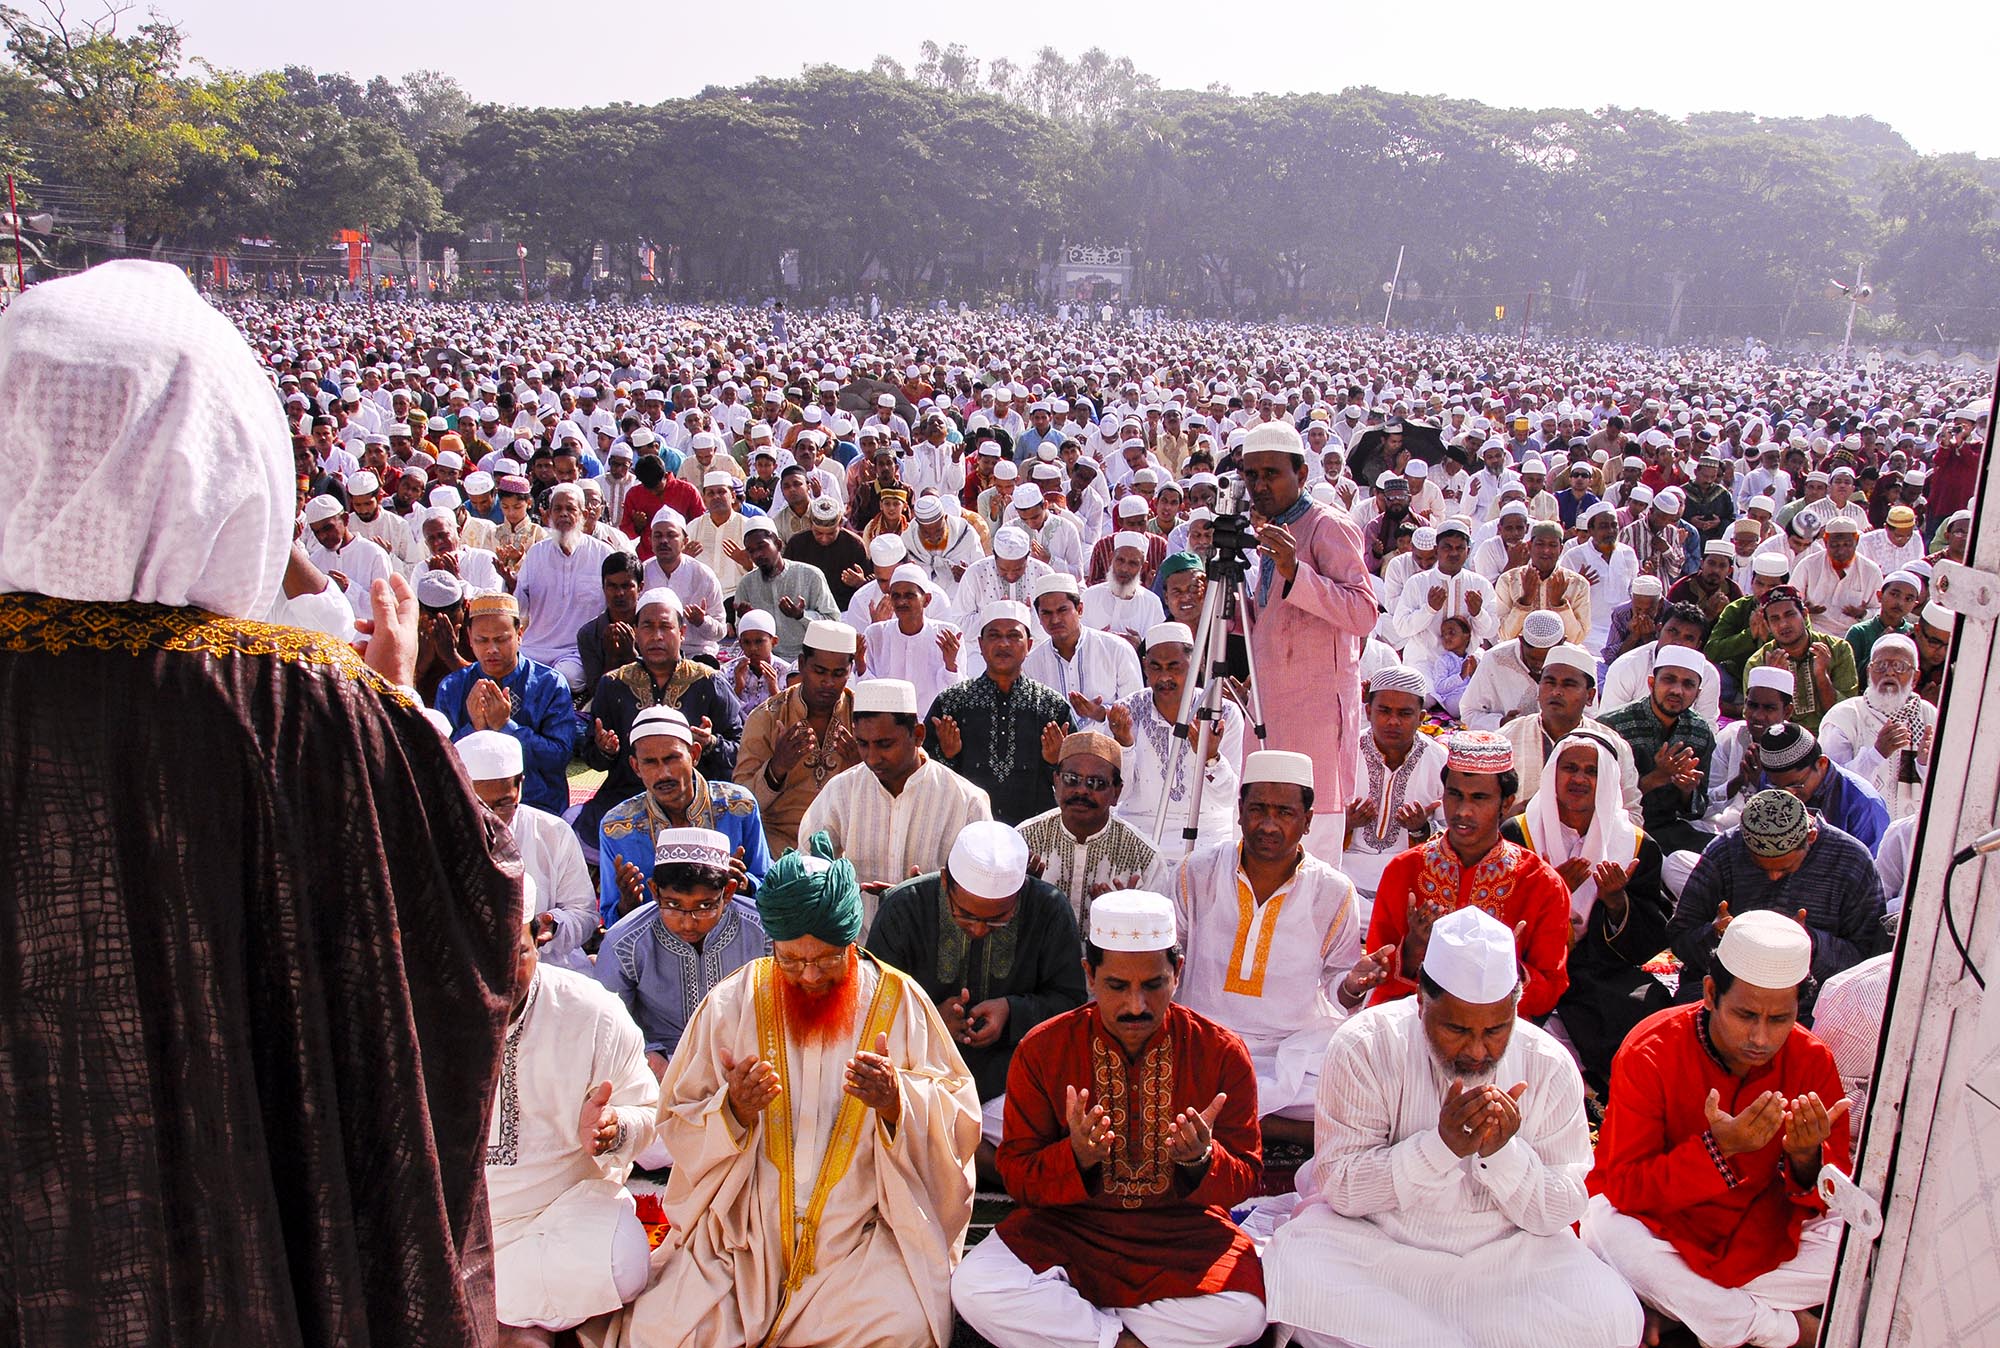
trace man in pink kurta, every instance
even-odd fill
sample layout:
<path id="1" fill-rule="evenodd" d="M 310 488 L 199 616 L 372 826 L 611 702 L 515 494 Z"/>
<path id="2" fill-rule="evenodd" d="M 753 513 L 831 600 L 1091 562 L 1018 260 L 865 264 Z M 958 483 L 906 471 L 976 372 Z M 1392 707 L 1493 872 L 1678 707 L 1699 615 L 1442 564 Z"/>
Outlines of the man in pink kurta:
<path id="1" fill-rule="evenodd" d="M 1247 625 L 1254 677 L 1267 730 L 1267 747 L 1309 754 L 1315 765 L 1313 824 L 1304 842 L 1308 852 L 1338 867 L 1344 843 L 1344 805 L 1355 795 L 1363 721 L 1359 669 L 1362 644 L 1380 615 L 1364 559 L 1361 533 L 1344 513 L 1305 496 L 1306 458 L 1297 432 L 1281 421 L 1254 426 L 1242 445 L 1241 469 L 1249 492 L 1263 564 L 1251 597 Z"/>

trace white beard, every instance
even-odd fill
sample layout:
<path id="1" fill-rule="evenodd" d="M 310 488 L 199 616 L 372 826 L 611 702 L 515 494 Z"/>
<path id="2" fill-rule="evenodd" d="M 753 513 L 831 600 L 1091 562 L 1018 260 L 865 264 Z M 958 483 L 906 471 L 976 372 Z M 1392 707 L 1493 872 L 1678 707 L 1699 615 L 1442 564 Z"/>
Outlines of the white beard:
<path id="1" fill-rule="evenodd" d="M 564 530 L 555 530 L 552 535 L 559 546 L 565 554 L 572 553 L 586 532 L 580 525 Z"/>
<path id="2" fill-rule="evenodd" d="M 1107 583 L 1113 595 L 1120 599 L 1129 599 L 1136 595 L 1139 589 L 1139 579 L 1135 577 L 1129 582 L 1122 583 L 1113 577 L 1107 579 Z"/>
<path id="3" fill-rule="evenodd" d="M 1864 695 L 1867 706 L 1878 715 L 1886 717 L 1900 711 L 1910 699 L 1912 690 L 1898 682 L 1871 683 L 1867 688 Z"/>

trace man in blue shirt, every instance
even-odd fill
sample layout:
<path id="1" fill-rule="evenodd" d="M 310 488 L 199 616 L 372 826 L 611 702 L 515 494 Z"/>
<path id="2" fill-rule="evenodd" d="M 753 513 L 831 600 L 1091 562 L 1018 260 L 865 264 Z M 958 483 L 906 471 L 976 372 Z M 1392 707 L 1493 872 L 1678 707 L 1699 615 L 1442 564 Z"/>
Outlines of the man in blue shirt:
<path id="1" fill-rule="evenodd" d="M 518 606 L 512 594 L 478 595 L 468 602 L 466 632 L 476 662 L 446 676 L 438 686 L 434 707 L 449 721 L 454 741 L 481 729 L 503 732 L 520 740 L 526 767 L 523 801 L 530 806 L 561 816 L 570 806 L 566 772 L 574 752 L 576 719 L 568 683 L 554 669 L 520 654 L 521 625 Z"/>
<path id="2" fill-rule="evenodd" d="M 1878 847 L 1889 822 L 1888 806 L 1874 787 L 1847 769 L 1829 762 L 1813 733 L 1795 722 L 1783 722 L 1764 731 L 1756 740 L 1758 757 L 1768 785 L 1788 792 L 1802 801 L 1812 813 L 1861 842 L 1871 853 Z"/>

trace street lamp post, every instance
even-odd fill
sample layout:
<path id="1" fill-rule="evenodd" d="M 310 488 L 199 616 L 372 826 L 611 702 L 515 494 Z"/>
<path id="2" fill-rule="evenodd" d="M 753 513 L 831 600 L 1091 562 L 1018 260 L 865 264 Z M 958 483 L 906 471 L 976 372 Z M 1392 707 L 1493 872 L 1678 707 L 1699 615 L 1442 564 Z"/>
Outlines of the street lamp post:
<path id="1" fill-rule="evenodd" d="M 1855 281 L 1852 286 L 1836 281 L 1828 281 L 1828 298 L 1846 297 L 1850 304 L 1840 356 L 1840 362 L 1843 369 L 1847 368 L 1856 316 L 1859 308 L 1870 303 L 1873 297 L 1872 287 L 1862 283 L 1862 264 L 1857 264 Z"/>
<path id="2" fill-rule="evenodd" d="M 523 302 L 526 303 L 528 299 L 528 287 L 525 263 L 528 252 L 525 244 L 518 244 L 517 249 L 517 259 L 520 270 L 520 283 Z"/>

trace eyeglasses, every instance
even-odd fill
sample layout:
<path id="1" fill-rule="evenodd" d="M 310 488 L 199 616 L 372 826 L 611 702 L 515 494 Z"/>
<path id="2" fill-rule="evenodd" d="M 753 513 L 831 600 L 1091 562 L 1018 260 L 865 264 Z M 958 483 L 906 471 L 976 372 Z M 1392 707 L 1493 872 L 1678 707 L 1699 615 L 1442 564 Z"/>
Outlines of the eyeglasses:
<path id="1" fill-rule="evenodd" d="M 1113 784 L 1111 780 L 1102 776 L 1092 775 L 1087 777 L 1072 771 L 1065 770 L 1057 773 L 1057 782 L 1066 789 L 1084 788 L 1094 793 L 1100 793 L 1110 790 Z"/>
<path id="2" fill-rule="evenodd" d="M 772 956 L 773 961 L 782 972 L 795 975 L 804 973 L 808 968 L 813 968 L 824 974 L 832 974 L 841 970 L 847 961 L 847 952 L 843 950 L 811 959 L 800 959 L 776 954 Z"/>
<path id="3" fill-rule="evenodd" d="M 659 910 L 663 913 L 670 913 L 678 916 L 699 918 L 709 916 L 721 910 L 723 903 L 720 899 L 701 902 L 691 906 L 662 903 Z"/>
<path id="4" fill-rule="evenodd" d="M 1002 917 L 986 917 L 973 914 L 962 908 L 954 896 L 948 896 L 949 911 L 954 920 L 962 924 L 971 924 L 982 925 L 990 931 L 998 931 L 1010 926 L 1018 912 L 1018 903 Z"/>
<path id="5" fill-rule="evenodd" d="M 1915 673 L 1915 666 L 1906 661 L 1879 659 L 1871 663 L 1871 669 L 1878 674 L 1889 675 L 1906 675 Z"/>

